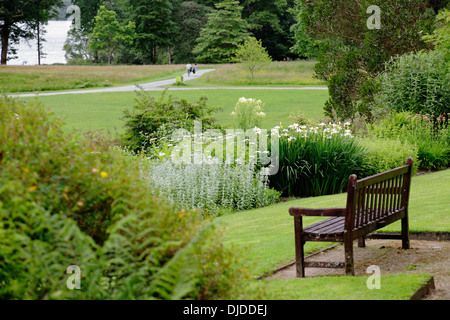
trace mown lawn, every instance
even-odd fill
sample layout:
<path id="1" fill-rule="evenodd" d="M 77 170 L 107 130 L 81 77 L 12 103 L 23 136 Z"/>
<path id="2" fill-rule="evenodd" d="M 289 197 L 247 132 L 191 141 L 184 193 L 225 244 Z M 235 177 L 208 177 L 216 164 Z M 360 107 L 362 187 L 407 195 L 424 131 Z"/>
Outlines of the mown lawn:
<path id="1" fill-rule="evenodd" d="M 307 278 L 300 279 L 282 280 L 277 279 L 260 281 L 254 285 L 265 287 L 265 294 L 264 299 L 273 300 L 409 300 L 416 292 L 421 287 L 428 282 L 431 276 L 427 274 L 383 274 L 381 282 L 380 289 L 368 289 L 367 284 L 368 276 L 334 276 Z"/>
<path id="2" fill-rule="evenodd" d="M 233 121 L 231 114 L 237 101 L 241 97 L 260 99 L 265 103 L 264 111 L 266 116 L 262 123 L 262 128 L 270 128 L 281 123 L 285 125 L 291 124 L 290 113 L 301 112 L 310 119 L 317 119 L 323 117 L 323 106 L 328 97 L 328 90 L 262 90 L 256 89 L 252 90 L 234 89 L 206 89 L 202 90 L 169 91 L 165 94 L 186 98 L 191 101 L 196 101 L 204 94 L 208 99 L 207 105 L 222 108 L 222 111 L 214 114 L 220 124 L 226 127 L 232 127 Z M 67 129 L 76 128 L 84 131 L 101 129 L 112 130 L 116 129 L 119 133 L 123 131 L 122 123 L 123 110 L 132 106 L 136 96 L 136 92 L 119 92 L 115 93 L 93 93 L 47 96 L 36 98 L 59 117 L 65 119 Z M 150 95 L 156 98 L 161 97 L 162 91 L 149 91 Z M 37 99 L 35 98 L 22 98 L 26 99 Z"/>

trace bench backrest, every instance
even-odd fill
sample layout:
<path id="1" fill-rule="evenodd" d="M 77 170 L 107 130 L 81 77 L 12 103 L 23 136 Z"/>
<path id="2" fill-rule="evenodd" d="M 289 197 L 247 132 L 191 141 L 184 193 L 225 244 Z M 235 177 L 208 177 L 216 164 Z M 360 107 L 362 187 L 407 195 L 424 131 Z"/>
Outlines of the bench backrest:
<path id="1" fill-rule="evenodd" d="M 408 203 L 413 159 L 408 157 L 405 165 L 379 174 L 358 180 L 355 174 L 349 177 L 348 186 L 347 208 L 345 226 L 346 230 L 355 230 L 363 228 L 381 221 L 394 214 L 402 213 L 402 211 L 406 211 Z"/>

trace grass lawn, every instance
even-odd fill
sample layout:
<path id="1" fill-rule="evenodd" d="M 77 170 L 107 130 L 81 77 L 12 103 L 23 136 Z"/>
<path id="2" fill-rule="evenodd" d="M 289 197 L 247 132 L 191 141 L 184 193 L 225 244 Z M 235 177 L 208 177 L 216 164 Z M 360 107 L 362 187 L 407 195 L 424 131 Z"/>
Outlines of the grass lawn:
<path id="1" fill-rule="evenodd" d="M 277 266 L 293 261 L 295 257 L 293 218 L 289 215 L 288 210 L 291 206 L 318 208 L 345 206 L 346 194 L 339 194 L 327 196 L 298 199 L 276 204 L 266 207 L 222 216 L 215 219 L 216 223 L 225 226 L 228 242 L 246 248 L 245 260 L 255 262 L 254 275 L 261 275 L 275 270 Z M 435 231 L 450 232 L 450 222 L 448 205 L 450 201 L 450 169 L 426 175 L 414 176 L 412 180 L 409 209 L 410 232 Z M 307 242 L 304 249 L 308 253 L 329 245 L 331 243 L 313 242 Z M 400 223 L 395 223 L 386 227 L 381 231 L 400 231 Z M 304 225 L 311 224 L 325 218 L 308 217 L 304 219 Z"/>
<path id="2" fill-rule="evenodd" d="M 326 82 L 318 79 L 314 78 L 314 66 L 318 61 L 294 61 L 292 62 L 273 62 L 268 66 L 257 70 L 254 75 L 254 80 L 252 80 L 250 72 L 239 64 L 202 65 L 198 65 L 202 69 L 215 69 L 215 71 L 204 75 L 196 79 L 184 83 L 188 87 L 228 86 L 326 86 Z"/>
<path id="3" fill-rule="evenodd" d="M 159 66 L 155 65 L 139 66 L 65 66 L 0 66 L 0 93 L 8 93 L 48 91 L 117 86 L 161 80 L 174 78 L 184 71 L 184 65 L 169 65 Z"/>
<path id="4" fill-rule="evenodd" d="M 256 285 L 265 287 L 265 294 L 264 298 L 268 300 L 409 300 L 415 293 L 418 289 L 429 281 L 431 275 L 423 274 L 384 274 L 382 278 L 380 289 L 373 290 L 367 289 L 367 282 L 368 276 L 361 276 L 349 277 L 351 276 L 320 277 L 285 280 L 274 279 L 272 280 L 265 280 L 255 284 Z"/>
<path id="5" fill-rule="evenodd" d="M 262 127 L 270 128 L 281 123 L 290 124 L 289 114 L 300 111 L 311 119 L 323 118 L 323 106 L 328 97 L 328 90 L 273 90 L 211 89 L 200 90 L 167 91 L 167 94 L 186 98 L 191 101 L 195 101 L 204 94 L 208 97 L 208 105 L 224 108 L 223 111 L 216 114 L 217 121 L 224 126 L 228 127 L 232 126 L 232 119 L 230 114 L 233 110 L 236 102 L 241 97 L 260 99 L 265 103 L 266 118 L 262 121 Z M 116 128 L 118 132 L 122 132 L 122 123 L 120 119 L 123 115 L 123 110 L 132 106 L 136 96 L 135 92 L 119 92 L 115 93 L 96 93 L 44 96 L 36 98 L 58 116 L 65 119 L 68 129 L 75 128 L 85 131 L 100 129 L 107 129 L 112 130 Z M 151 95 L 157 98 L 161 96 L 161 91 L 148 91 Z M 35 98 L 21 98 L 25 99 L 37 99 Z"/>

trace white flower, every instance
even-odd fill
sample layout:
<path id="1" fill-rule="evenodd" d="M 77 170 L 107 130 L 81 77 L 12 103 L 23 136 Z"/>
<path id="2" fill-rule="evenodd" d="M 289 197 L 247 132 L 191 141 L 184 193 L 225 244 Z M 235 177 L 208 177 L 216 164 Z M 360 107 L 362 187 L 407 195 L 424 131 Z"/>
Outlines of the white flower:
<path id="1" fill-rule="evenodd" d="M 255 128 L 253 129 L 256 134 L 261 134 L 261 129 L 255 126 Z"/>
<path id="2" fill-rule="evenodd" d="M 161 152 L 157 154 L 159 155 L 158 156 L 162 157 L 166 155 L 165 153 Z"/>

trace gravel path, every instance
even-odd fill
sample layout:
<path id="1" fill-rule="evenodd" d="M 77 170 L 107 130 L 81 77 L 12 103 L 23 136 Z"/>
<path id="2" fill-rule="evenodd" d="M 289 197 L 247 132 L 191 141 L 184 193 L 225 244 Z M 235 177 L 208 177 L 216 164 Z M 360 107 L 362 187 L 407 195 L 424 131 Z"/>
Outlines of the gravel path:
<path id="1" fill-rule="evenodd" d="M 33 93 L 10 95 L 12 97 L 25 97 L 48 96 L 70 94 L 102 93 L 109 92 L 126 92 L 138 90 L 138 85 L 128 85 L 126 86 L 113 87 L 105 88 L 91 89 L 75 90 L 55 92 Z M 328 90 L 328 87 L 197 87 L 172 87 L 167 90 L 201 90 L 224 89 L 237 90 L 235 89 L 252 90 L 256 89 L 273 90 L 293 89 L 298 90 Z M 165 90 L 164 86 L 172 85 L 176 83 L 176 78 L 172 79 L 157 81 L 142 84 L 138 84 L 142 89 L 150 91 L 160 91 Z M 189 81 L 201 76 L 206 73 L 214 71 L 216 69 L 199 69 L 196 75 L 187 76 L 187 73 L 183 74 L 184 81 Z"/>

